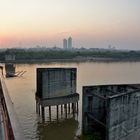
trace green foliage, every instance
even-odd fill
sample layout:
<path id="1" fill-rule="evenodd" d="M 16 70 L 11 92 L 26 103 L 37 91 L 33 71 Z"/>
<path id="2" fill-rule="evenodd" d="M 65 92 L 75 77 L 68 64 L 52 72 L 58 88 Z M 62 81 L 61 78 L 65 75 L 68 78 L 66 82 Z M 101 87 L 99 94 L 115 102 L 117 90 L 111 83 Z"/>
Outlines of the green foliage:
<path id="1" fill-rule="evenodd" d="M 0 52 L 0 60 L 4 60 L 4 56 L 7 54 L 15 54 L 16 58 L 16 60 L 41 60 L 58 59 L 73 59 L 84 58 L 89 59 L 100 58 L 104 59 L 121 60 L 140 60 L 140 51 L 122 51 L 112 50 L 90 49 L 80 49 L 72 50 L 54 49 L 38 49 L 40 50 L 34 49 L 7 49 L 6 51 Z"/>

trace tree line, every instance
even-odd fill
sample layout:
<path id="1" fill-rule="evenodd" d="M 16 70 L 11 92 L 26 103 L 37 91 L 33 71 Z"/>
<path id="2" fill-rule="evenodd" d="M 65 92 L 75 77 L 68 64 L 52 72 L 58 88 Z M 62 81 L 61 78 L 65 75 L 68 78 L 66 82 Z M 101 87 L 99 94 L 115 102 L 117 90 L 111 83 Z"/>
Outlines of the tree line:
<path id="1" fill-rule="evenodd" d="M 58 49 L 60 50 L 54 49 L 39 50 L 29 49 L 8 49 L 4 51 L 1 51 L 0 54 L 0 60 L 3 61 L 5 60 L 5 55 L 15 55 L 17 61 L 18 60 L 36 60 L 53 59 L 67 59 L 84 58 L 109 58 L 119 60 L 140 60 L 140 51 L 128 51 L 110 50 L 99 50 L 101 49 L 95 50 L 86 49 L 82 50 L 81 49 L 73 50 L 68 50 Z"/>

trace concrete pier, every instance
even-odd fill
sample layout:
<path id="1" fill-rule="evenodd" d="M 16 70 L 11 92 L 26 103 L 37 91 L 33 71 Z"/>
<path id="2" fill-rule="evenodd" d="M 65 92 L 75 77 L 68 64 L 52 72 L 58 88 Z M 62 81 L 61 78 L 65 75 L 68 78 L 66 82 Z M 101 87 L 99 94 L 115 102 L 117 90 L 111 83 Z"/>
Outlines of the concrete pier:
<path id="1" fill-rule="evenodd" d="M 63 105 L 61 105 L 61 115 L 63 115 Z"/>
<path id="2" fill-rule="evenodd" d="M 57 120 L 59 117 L 59 108 L 61 105 L 61 116 L 62 116 L 64 112 L 65 114 L 66 119 L 69 113 L 70 115 L 70 104 L 72 107 L 72 112 L 74 113 L 78 112 L 78 105 L 79 95 L 80 94 L 76 93 L 76 68 L 38 68 L 37 71 L 37 85 L 36 100 L 36 104 L 42 108 L 49 107 L 49 116 L 51 116 L 51 111 L 50 107 L 52 106 L 56 106 L 56 114 Z M 42 116 L 44 116 L 44 110 L 41 109 L 42 114 L 43 114 Z M 40 109 L 38 110 L 39 107 L 35 107 L 37 108 L 37 112 L 40 112 Z M 76 105 L 77 103 L 77 107 Z"/>
<path id="3" fill-rule="evenodd" d="M 59 105 L 56 106 L 57 113 L 56 111 L 57 116 L 57 120 L 58 120 L 59 114 Z"/>
<path id="4" fill-rule="evenodd" d="M 83 123 L 83 133 L 99 133 L 102 138 L 102 140 L 138 140 L 140 139 L 140 135 L 137 133 L 137 136 L 136 133 L 137 132 L 140 132 L 140 84 L 123 84 L 121 85 L 107 85 L 91 86 L 87 86 L 83 87 L 83 120 L 82 125 Z"/>

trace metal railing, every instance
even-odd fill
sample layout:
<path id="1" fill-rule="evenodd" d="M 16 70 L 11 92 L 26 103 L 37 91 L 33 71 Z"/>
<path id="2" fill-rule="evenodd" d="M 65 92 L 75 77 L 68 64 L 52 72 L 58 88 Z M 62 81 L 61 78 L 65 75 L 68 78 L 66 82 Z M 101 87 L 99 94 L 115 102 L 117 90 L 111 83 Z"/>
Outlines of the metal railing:
<path id="1" fill-rule="evenodd" d="M 14 106 L 9 95 L 8 91 L 3 78 L 1 74 L 0 77 L 0 114 L 1 120 L 0 118 L 1 122 L 1 128 L 0 130 L 3 136 L 1 136 L 2 138 L 2 140 L 25 140 L 23 133 L 21 129 L 21 126 L 19 124 L 16 113 L 14 109 Z"/>

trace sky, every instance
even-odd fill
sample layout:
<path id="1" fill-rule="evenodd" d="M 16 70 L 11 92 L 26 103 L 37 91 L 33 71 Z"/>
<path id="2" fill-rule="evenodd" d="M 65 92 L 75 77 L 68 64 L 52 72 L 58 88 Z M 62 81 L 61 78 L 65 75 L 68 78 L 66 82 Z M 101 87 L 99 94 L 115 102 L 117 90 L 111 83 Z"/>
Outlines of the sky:
<path id="1" fill-rule="evenodd" d="M 42 46 L 51 47 L 55 45 L 62 48 L 62 42 L 63 38 L 67 38 L 71 36 L 73 40 L 73 47 L 100 48 L 106 48 L 111 45 L 112 47 L 116 47 L 118 49 L 140 49 L 140 0 L 0 0 L 0 48 L 9 47 L 34 47 L 38 45 Z"/>

